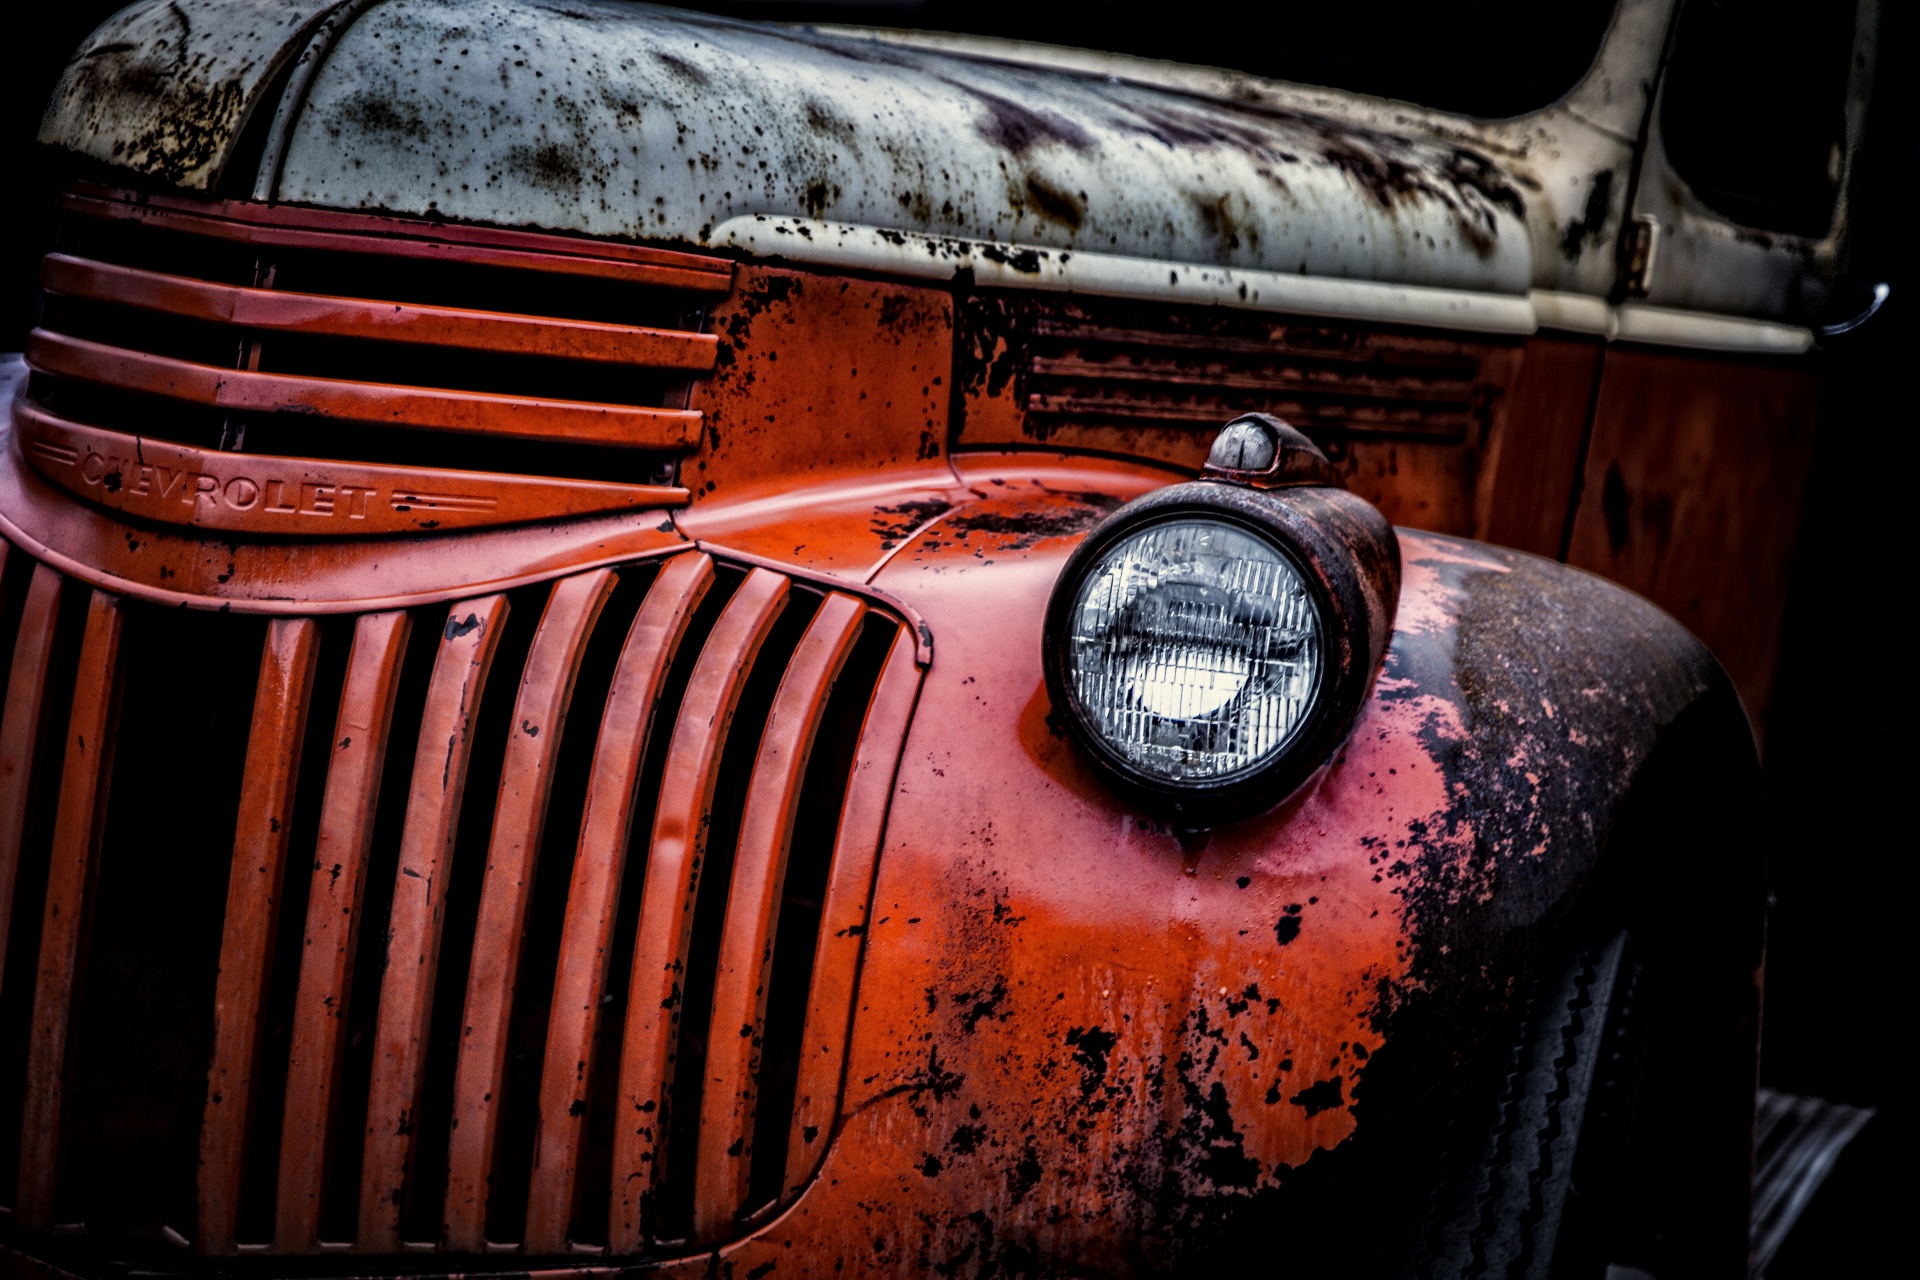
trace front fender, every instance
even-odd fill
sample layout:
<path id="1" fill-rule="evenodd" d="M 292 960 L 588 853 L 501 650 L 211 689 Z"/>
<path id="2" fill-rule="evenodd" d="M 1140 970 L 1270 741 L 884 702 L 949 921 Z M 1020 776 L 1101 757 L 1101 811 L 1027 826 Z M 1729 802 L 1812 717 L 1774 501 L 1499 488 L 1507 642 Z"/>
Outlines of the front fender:
<path id="1" fill-rule="evenodd" d="M 816 1183 L 784 1217 L 723 1255 L 734 1275 L 805 1251 L 866 1274 L 969 1268 L 1114 1274 L 1188 1266 L 1253 1225 L 1269 1250 L 1287 1196 L 1338 1169 L 1340 1156 L 1462 1056 L 1476 1012 L 1503 1005 L 1545 938 L 1580 909 L 1640 775 L 1668 730 L 1699 711 L 1739 719 L 1737 699 L 1706 649 L 1653 605 L 1593 576 L 1521 553 L 1402 530 L 1405 576 L 1391 648 L 1350 733 L 1320 769 L 1278 808 L 1215 830 L 1170 830 L 1103 785 L 1051 716 L 1040 665 L 1042 612 L 1061 566 L 1088 527 L 1153 481 L 1112 466 L 1017 456 L 955 461 L 979 498 L 921 530 L 873 580 L 925 618 L 936 653 L 901 764 L 875 893 L 838 1134 Z"/>

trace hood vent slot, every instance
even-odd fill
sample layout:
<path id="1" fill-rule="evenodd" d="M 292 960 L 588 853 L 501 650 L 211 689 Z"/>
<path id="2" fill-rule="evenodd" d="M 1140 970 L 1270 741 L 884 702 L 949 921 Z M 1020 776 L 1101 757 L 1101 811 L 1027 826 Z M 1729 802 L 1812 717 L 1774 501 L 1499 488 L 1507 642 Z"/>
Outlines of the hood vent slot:
<path id="1" fill-rule="evenodd" d="M 961 382 L 969 397 L 968 438 L 994 439 L 1013 417 L 1024 442 L 1095 443 L 1086 432 L 1211 432 L 1241 412 L 1275 413 L 1331 448 L 1354 439 L 1413 440 L 1443 444 L 1479 441 L 1487 428 L 1492 404 L 1482 363 L 1500 344 L 1305 320 L 1274 319 L 1210 307 L 1173 307 L 987 293 L 966 299 L 960 319 Z"/>

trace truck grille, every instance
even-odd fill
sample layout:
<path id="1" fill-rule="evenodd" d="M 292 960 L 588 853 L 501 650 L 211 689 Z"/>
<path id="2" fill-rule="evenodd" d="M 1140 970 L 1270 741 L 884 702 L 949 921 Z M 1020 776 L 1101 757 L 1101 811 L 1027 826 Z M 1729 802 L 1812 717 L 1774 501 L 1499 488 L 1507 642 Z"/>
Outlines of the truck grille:
<path id="1" fill-rule="evenodd" d="M 0 581 L 0 662 L 9 673 L 0 725 L 0 1089 L 0 1191 L 53 1258 L 190 1263 L 185 1255 L 449 1252 L 556 1256 L 655 1253 L 722 1240 L 806 1185 L 833 1129 L 861 939 L 887 798 L 919 681 L 914 630 L 862 599 L 691 552 L 444 605 L 343 617 L 271 619 L 170 609 L 94 590 L 13 548 Z"/>
<path id="2" fill-rule="evenodd" d="M 24 456 L 44 475 L 84 498 L 144 518 L 238 532 L 331 535 L 465 527 L 684 502 L 673 482 L 673 458 L 698 444 L 702 415 L 687 407 L 691 381 L 714 368 L 718 340 L 702 331 L 708 300 L 731 287 L 731 264 L 702 256 L 538 234 L 234 202 L 203 203 L 82 188 L 63 194 L 57 249 L 43 260 L 44 317 L 29 339 L 30 395 L 15 413 Z"/>

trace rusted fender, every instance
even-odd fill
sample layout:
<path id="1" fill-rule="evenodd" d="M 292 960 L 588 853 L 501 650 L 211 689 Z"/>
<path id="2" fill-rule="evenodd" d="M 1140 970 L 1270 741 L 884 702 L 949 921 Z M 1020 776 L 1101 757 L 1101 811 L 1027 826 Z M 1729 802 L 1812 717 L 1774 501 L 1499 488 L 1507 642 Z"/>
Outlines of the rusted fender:
<path id="1" fill-rule="evenodd" d="M 1375 1077 L 1414 1008 L 1502 1000 L 1540 927 L 1564 918 L 1592 874 L 1624 798 L 1666 725 L 1729 687 L 1704 647 L 1651 604 L 1586 574 L 1523 554 L 1402 530 L 1405 578 L 1391 650 L 1351 733 L 1326 765 L 1276 810 L 1230 827 L 1182 833 L 1153 822 L 1099 782 L 1051 717 L 1040 669 L 1041 612 L 1067 553 L 1139 480 L 1008 457 L 995 469 L 970 458 L 966 477 L 984 496 L 923 530 L 875 581 L 926 617 L 936 650 L 901 766 L 875 896 L 838 1134 L 817 1181 L 782 1218 L 722 1254 L 722 1275 L 759 1276 L 799 1267 L 855 1274 L 1123 1274 L 1180 1270 L 1249 1230 L 1270 1250 L 1295 1188 L 1323 1173 L 1407 1076 Z M 1371 1186 L 1333 1180 L 1365 1221 Z"/>
<path id="2" fill-rule="evenodd" d="M 75 51 L 57 85 L 40 128 L 39 141 L 190 189 L 210 190 L 220 177 L 249 117 L 257 110 L 273 75 L 302 48 L 302 35 L 341 0 L 142 0 L 108 19 Z"/>

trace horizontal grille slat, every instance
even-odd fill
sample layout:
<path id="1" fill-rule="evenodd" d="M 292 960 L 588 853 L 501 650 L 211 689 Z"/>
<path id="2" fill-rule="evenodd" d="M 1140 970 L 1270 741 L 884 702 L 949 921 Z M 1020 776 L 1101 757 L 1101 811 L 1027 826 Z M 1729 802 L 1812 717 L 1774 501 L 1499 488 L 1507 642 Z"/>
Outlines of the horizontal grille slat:
<path id="1" fill-rule="evenodd" d="M 65 211 L 91 216 L 131 218 L 148 225 L 251 246 L 293 246 L 320 251 L 365 252 L 368 234 L 380 236 L 386 255 L 623 280 L 665 288 L 724 294 L 731 286 L 732 266 L 724 261 L 638 246 L 583 242 L 561 237 L 483 227 L 457 228 L 406 218 L 333 214 L 326 211 L 224 202 L 216 207 L 230 216 L 187 208 L 147 196 L 135 204 L 111 196 L 69 192 L 59 202 Z"/>
<path id="2" fill-rule="evenodd" d="M 94 262 L 55 252 L 42 261 L 42 288 L 50 295 L 117 304 L 203 322 L 263 331 L 284 330 L 342 338 L 360 338 L 497 353 L 616 363 L 652 369 L 711 372 L 719 343 L 714 335 L 464 309 L 280 291 L 202 281 L 161 272 Z"/>
<path id="3" fill-rule="evenodd" d="M 233 532 L 349 536 L 497 525 L 687 503 L 689 494 L 674 482 L 678 458 L 700 444 L 703 413 L 688 407 L 693 382 L 716 369 L 721 341 L 705 330 L 709 300 L 731 288 L 731 263 L 688 253 L 414 219 L 71 189 L 59 203 L 65 217 L 40 272 L 46 304 L 25 353 L 32 375 L 14 416 L 40 437 L 26 460 L 69 493 L 140 519 Z M 222 484 L 179 501 L 101 484 L 102 467 L 131 441 L 182 451 L 161 465 Z M 292 502 L 270 503 L 264 485 L 293 473 L 321 499 L 306 514 L 338 517 L 300 529 Z M 323 491 L 346 489 L 349 501 L 329 504 Z"/>
<path id="4" fill-rule="evenodd" d="M 1294 395 L 1258 397 L 1261 409 L 1293 422 L 1308 422 L 1317 430 L 1370 431 L 1420 437 L 1459 439 L 1478 421 L 1472 414 L 1451 408 L 1436 414 L 1419 406 L 1390 408 L 1374 404 L 1331 403 Z M 1215 427 L 1243 410 L 1240 402 L 1224 403 L 1217 397 L 1129 399 L 1111 395 L 1063 396 L 1034 391 L 1026 402 L 1027 411 L 1035 416 L 1105 421 Z"/>
<path id="5" fill-rule="evenodd" d="M 21 448 L 40 473 L 72 493 L 129 514 L 185 523 L 204 529 L 266 534 L 323 535 L 349 531 L 391 533 L 511 523 L 544 517 L 657 507 L 683 501 L 685 489 L 539 477 L 511 478 L 490 473 L 404 467 L 199 449 L 70 422 L 29 403 L 14 407 L 14 421 Z"/>
<path id="6" fill-rule="evenodd" d="M 120 390 L 237 412 L 294 413 L 433 431 L 503 437 L 553 443 L 678 451 L 697 444 L 701 414 L 697 411 L 582 402 L 362 382 L 226 368 L 125 349 L 38 329 L 29 335 L 25 359 L 35 372 L 68 377 Z"/>
<path id="7" fill-rule="evenodd" d="M 329 1252 L 653 1256 L 734 1235 L 821 1150 L 832 1125 L 859 950 L 821 937 L 819 919 L 863 919 L 890 781 L 918 681 L 915 634 L 878 604 L 690 551 L 429 610 L 268 622 L 180 612 L 92 593 L 76 678 L 41 679 L 66 730 L 35 734 L 26 772 L 50 779 L 51 832 L 28 842 L 23 885 L 46 885 L 20 1123 L 18 1221 L 31 1231 L 76 1218 L 96 1224 L 79 1246 L 137 1259 L 170 1237 L 211 1258 L 273 1252 L 288 1271 Z M 158 675 L 189 652 L 226 731 L 205 782 L 227 839 L 143 822 L 157 795 L 201 785 L 189 762 L 152 759 L 170 740 Z M 87 597 L 51 570 L 24 562 L 5 576 L 16 630 L 4 727 L 36 713 L 29 696 L 57 624 L 76 636 Z M 166 1018 L 145 1022 L 126 992 L 93 993 L 87 972 L 136 973 L 119 935 L 151 945 L 184 920 Z M 128 1017 L 169 1064 L 158 1078 L 111 1057 L 116 1030 Z M 158 1180 L 114 1157 L 134 1097 L 159 1108 L 137 1139 Z M 104 761 L 120 680 L 132 681 L 125 759 Z M 82 927 L 99 882 L 116 924 L 95 938 Z M 833 1059 L 831 1087 L 798 1049 Z"/>
<path id="8" fill-rule="evenodd" d="M 1355 401 L 1405 401 L 1423 405 L 1466 405 L 1474 392 L 1471 380 L 1444 380 L 1412 376 L 1393 376 L 1392 371 L 1356 377 L 1347 369 L 1332 370 L 1298 366 L 1239 368 L 1212 362 L 1190 364 L 1142 356 L 1126 360 L 1101 360 L 1082 357 L 1035 357 L 1030 370 L 1036 378 L 1052 377 L 1126 383 L 1143 383 L 1172 389 L 1250 391 L 1303 395 L 1318 394 Z"/>

